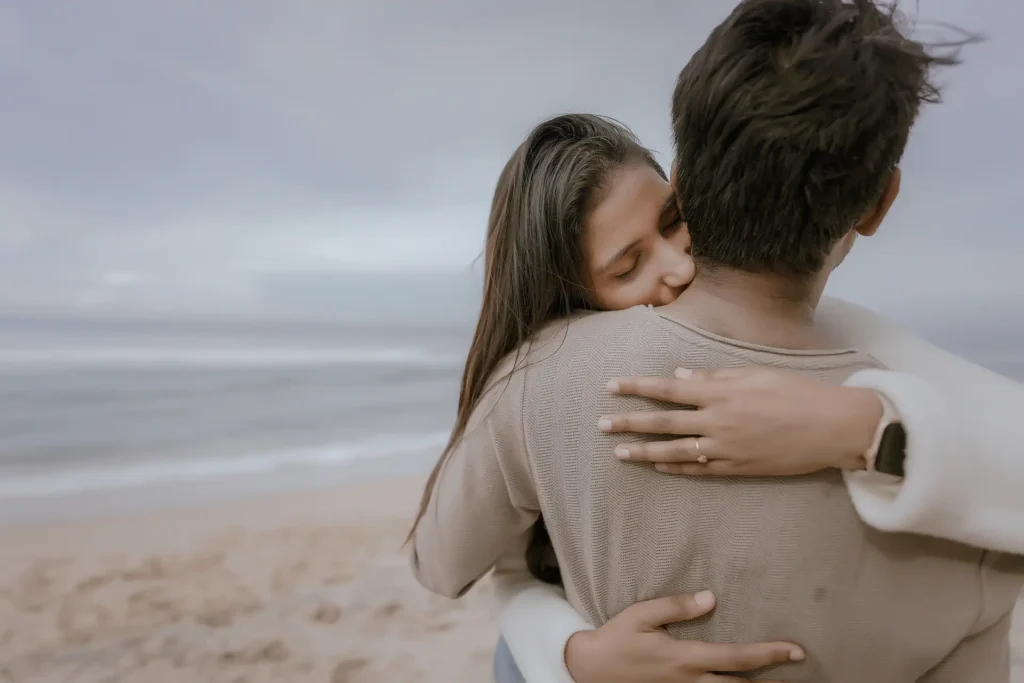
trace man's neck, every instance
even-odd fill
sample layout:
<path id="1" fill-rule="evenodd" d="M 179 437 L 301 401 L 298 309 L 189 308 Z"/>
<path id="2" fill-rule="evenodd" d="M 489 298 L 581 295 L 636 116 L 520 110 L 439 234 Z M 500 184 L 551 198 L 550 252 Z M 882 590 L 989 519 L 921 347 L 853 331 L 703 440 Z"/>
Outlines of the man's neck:
<path id="1" fill-rule="evenodd" d="M 814 312 L 823 288 L 823 282 L 801 282 L 788 278 L 721 268 L 698 268 L 698 275 L 676 300 L 662 309 L 665 313 L 709 332 L 742 342 L 787 349 L 814 349 L 829 348 L 829 343 L 817 331 L 814 325 Z"/>

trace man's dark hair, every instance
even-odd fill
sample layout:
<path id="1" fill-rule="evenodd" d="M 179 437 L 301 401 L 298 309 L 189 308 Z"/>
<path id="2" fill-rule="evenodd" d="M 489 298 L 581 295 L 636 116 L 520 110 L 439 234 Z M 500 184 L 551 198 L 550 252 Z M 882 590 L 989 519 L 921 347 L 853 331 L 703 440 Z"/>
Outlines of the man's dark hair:
<path id="1" fill-rule="evenodd" d="M 672 113 L 678 173 L 676 186 L 692 238 L 693 255 L 702 266 L 725 266 L 749 271 L 808 276 L 820 271 L 829 252 L 881 197 L 903 153 L 921 103 L 939 101 L 939 88 L 929 79 L 932 67 L 957 63 L 959 48 L 974 37 L 927 46 L 903 35 L 903 19 L 894 6 L 885 8 L 867 0 L 745 0 L 717 27 L 679 75 L 673 98 Z"/>

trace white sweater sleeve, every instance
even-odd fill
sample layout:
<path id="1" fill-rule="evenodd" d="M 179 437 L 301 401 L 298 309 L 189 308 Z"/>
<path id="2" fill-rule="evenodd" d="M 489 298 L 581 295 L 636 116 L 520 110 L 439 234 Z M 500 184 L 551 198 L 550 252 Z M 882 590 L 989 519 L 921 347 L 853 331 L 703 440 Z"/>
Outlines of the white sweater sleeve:
<path id="1" fill-rule="evenodd" d="M 841 300 L 825 297 L 818 308 L 818 320 L 837 340 L 874 356 L 893 371 L 866 371 L 853 375 L 847 384 L 871 388 L 888 398 L 897 411 L 908 433 L 906 475 L 902 483 L 878 474 L 855 473 L 846 480 L 858 512 L 866 523 L 884 530 L 927 534 L 995 550 L 1024 553 L 1024 387 L 934 346 L 868 310 Z M 523 568 L 499 576 L 500 628 L 528 683 L 568 683 L 572 681 L 564 662 L 564 648 L 573 632 L 594 628 L 570 606 L 561 592 L 534 579 Z"/>
<path id="2" fill-rule="evenodd" d="M 851 376 L 848 385 L 870 388 L 885 396 L 897 410 L 908 434 L 904 479 L 899 484 L 881 475 L 853 472 L 846 481 L 859 514 L 866 523 L 883 530 L 924 534 L 998 551 L 1024 554 L 1024 386 L 969 362 L 920 339 L 904 329 L 863 308 L 840 300 L 826 297 L 818 308 L 817 321 L 840 341 L 875 357 L 893 371 L 864 371 Z"/>
<path id="3" fill-rule="evenodd" d="M 594 628 L 570 604 L 560 588 L 541 582 L 528 573 L 524 561 L 519 558 L 503 557 L 496 566 L 493 576 L 494 587 L 499 610 L 499 629 L 526 683 L 574 683 L 565 663 L 564 653 L 569 639 L 574 633 Z"/>

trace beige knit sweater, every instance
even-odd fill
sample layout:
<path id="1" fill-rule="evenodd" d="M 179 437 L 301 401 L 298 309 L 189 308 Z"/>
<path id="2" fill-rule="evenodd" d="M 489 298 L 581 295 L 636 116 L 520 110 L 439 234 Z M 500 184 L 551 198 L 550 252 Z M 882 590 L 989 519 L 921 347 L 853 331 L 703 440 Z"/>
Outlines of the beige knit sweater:
<path id="1" fill-rule="evenodd" d="M 879 365 L 857 351 L 789 351 L 738 343 L 690 327 L 660 311 L 640 307 L 624 311 L 586 315 L 555 325 L 539 337 L 512 373 L 510 360 L 475 413 L 466 437 L 447 464 L 414 539 L 413 569 L 426 588 L 453 597 L 462 594 L 506 552 L 521 550 L 532 523 L 543 513 L 559 558 L 568 599 L 592 623 L 599 625 L 638 600 L 709 588 L 720 597 L 712 616 L 669 628 L 676 637 L 721 642 L 792 640 L 806 648 L 809 660 L 760 673 L 796 683 L 906 683 L 911 681 L 981 683 L 1008 681 L 1008 618 L 1024 579 L 1024 560 L 929 538 L 879 533 L 860 523 L 838 471 L 787 479 L 666 477 L 647 466 L 617 461 L 611 453 L 617 439 L 596 431 L 599 415 L 650 407 L 645 401 L 610 396 L 604 388 L 611 377 L 637 374 L 669 376 L 675 367 L 708 368 L 758 364 L 789 368 L 838 384 L 855 371 Z"/>

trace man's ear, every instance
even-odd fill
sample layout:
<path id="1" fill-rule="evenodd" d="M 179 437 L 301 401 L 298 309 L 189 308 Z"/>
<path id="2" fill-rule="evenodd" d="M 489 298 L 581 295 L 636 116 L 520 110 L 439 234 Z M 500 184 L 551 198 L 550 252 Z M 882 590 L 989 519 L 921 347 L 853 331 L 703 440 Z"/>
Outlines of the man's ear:
<path id="1" fill-rule="evenodd" d="M 874 235 L 880 226 L 899 193 L 901 182 L 901 171 L 898 167 L 893 170 L 886 187 L 878 201 L 862 219 L 855 228 L 857 233 L 866 237 Z"/>

